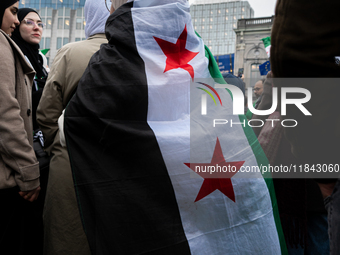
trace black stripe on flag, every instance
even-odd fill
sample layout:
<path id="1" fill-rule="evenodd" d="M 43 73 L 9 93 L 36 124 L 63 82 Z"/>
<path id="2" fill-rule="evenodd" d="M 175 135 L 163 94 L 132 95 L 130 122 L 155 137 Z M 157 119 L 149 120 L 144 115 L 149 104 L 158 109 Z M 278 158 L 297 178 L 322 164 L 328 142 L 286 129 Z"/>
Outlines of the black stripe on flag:
<path id="1" fill-rule="evenodd" d="M 100 50 L 93 56 L 80 82 L 76 93 L 66 109 L 65 120 L 65 131 L 78 201 L 85 231 L 93 254 L 190 254 L 190 249 L 183 228 L 172 184 L 154 134 L 147 122 L 148 100 L 148 89 L 144 63 L 138 54 L 135 41 L 131 10 L 133 3 L 128 3 L 117 10 L 107 21 L 106 34 L 110 43 L 102 45 Z"/>

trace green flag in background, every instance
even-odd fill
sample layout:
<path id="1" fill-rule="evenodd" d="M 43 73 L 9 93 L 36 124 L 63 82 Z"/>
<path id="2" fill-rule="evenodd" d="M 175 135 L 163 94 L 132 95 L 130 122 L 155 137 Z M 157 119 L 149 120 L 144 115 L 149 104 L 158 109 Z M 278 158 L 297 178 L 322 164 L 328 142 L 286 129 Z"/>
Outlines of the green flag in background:
<path id="1" fill-rule="evenodd" d="M 40 50 L 43 55 L 46 55 L 50 49 L 43 49 L 41 50 Z"/>
<path id="2" fill-rule="evenodd" d="M 266 51 L 266 52 L 268 56 L 269 59 L 270 55 L 271 41 L 271 37 L 268 37 L 260 39 L 263 41 Z"/>

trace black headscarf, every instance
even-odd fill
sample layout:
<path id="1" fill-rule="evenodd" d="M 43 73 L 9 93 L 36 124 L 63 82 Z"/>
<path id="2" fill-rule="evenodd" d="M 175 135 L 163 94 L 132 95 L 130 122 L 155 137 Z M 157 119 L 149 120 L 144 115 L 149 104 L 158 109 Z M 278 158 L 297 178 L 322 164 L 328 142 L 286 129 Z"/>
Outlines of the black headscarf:
<path id="1" fill-rule="evenodd" d="M 13 32 L 11 37 L 19 47 L 22 51 L 24 55 L 28 58 L 33 67 L 36 72 L 36 77 L 34 81 L 34 84 L 32 88 L 32 110 L 33 126 L 34 130 L 39 128 L 38 124 L 36 120 L 36 110 L 42 95 L 43 88 L 45 84 L 48 74 L 43 66 L 43 62 L 42 58 L 39 54 L 39 44 L 31 44 L 25 41 L 21 36 L 19 29 L 20 25 Z M 23 8 L 18 10 L 18 19 L 20 23 L 21 23 L 28 13 L 32 12 L 37 13 L 40 18 L 40 15 L 33 9 L 27 8 Z"/>
<path id="2" fill-rule="evenodd" d="M 2 23 L 5 10 L 12 5 L 18 1 L 19 0 L 1 0 L 0 3 L 0 29 L 2 24 Z"/>
<path id="3" fill-rule="evenodd" d="M 21 36 L 19 29 L 20 25 L 13 32 L 11 37 L 20 48 L 24 54 L 29 60 L 33 67 L 36 72 L 36 75 L 38 79 L 45 78 L 47 75 L 46 71 L 43 66 L 42 60 L 39 54 L 39 44 L 31 44 L 25 41 Z M 34 9 L 28 8 L 23 8 L 18 10 L 18 19 L 20 23 L 21 23 L 28 13 L 33 12 L 37 14 L 40 18 L 40 16 Z"/>

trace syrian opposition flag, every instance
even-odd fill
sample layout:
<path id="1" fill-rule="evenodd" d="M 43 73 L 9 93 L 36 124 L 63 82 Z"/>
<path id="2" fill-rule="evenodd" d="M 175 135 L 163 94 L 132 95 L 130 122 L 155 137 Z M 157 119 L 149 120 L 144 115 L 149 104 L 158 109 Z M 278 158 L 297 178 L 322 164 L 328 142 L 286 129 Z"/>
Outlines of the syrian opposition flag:
<path id="1" fill-rule="evenodd" d="M 185 0 L 157 0 L 153 1 L 135 0 L 120 7 L 108 18 L 106 32 L 109 43 L 103 44 L 98 52 L 94 54 L 80 82 L 76 93 L 66 109 L 64 127 L 72 168 L 79 209 L 92 254 L 141 254 L 145 255 L 212 254 L 266 254 L 271 255 L 285 253 L 286 249 L 278 217 L 277 207 L 271 179 L 266 179 L 259 173 L 246 174 L 241 172 L 241 167 L 269 165 L 254 134 L 249 126 L 236 125 L 233 129 L 221 125 L 214 130 L 210 119 L 214 116 L 232 119 L 236 122 L 245 121 L 245 116 L 232 115 L 232 98 L 226 89 L 214 89 L 208 81 L 212 78 L 222 78 L 214 58 L 194 31 L 189 11 L 189 3 Z M 237 172 L 211 178 L 205 173 L 198 173 L 193 170 L 197 166 L 202 167 L 217 163 L 223 167 L 233 167 Z M 207 90 L 216 100 L 216 105 L 209 96 L 206 116 L 201 115 L 201 98 Z"/>
<path id="2" fill-rule="evenodd" d="M 271 37 L 268 37 L 260 39 L 263 41 L 266 52 L 268 56 L 268 58 L 270 58 L 270 54 L 271 42 Z"/>

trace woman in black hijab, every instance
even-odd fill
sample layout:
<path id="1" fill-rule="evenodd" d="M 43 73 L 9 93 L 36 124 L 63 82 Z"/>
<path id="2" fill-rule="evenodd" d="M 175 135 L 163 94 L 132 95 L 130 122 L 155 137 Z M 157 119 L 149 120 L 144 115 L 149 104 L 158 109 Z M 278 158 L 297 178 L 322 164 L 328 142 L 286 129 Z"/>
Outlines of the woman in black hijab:
<path id="1" fill-rule="evenodd" d="M 17 2 L 19 1 L 17 0 L 4 0 L 0 1 L 0 28 L 5 32 L 8 34 L 10 33 L 8 32 L 7 28 L 3 28 L 3 20 L 5 13 L 6 9 L 10 7 Z M 4 20 L 4 23 L 8 22 L 8 20 Z"/>
<path id="2" fill-rule="evenodd" d="M 34 232 L 39 242 L 39 245 L 42 249 L 43 243 L 42 244 L 43 236 L 43 222 L 42 218 L 49 168 L 49 157 L 43 150 L 43 146 L 44 146 L 42 133 L 36 120 L 36 112 L 48 74 L 43 65 L 43 59 L 39 52 L 39 44 L 42 36 L 44 25 L 41 20 L 40 15 L 33 9 L 27 8 L 23 8 L 18 10 L 18 19 L 20 23 L 12 34 L 11 38 L 19 47 L 25 56 L 27 61 L 32 67 L 36 73 L 32 89 L 32 113 L 34 136 L 34 148 L 40 167 L 40 183 L 41 189 L 39 197 L 35 203 L 32 206 L 34 213 L 32 216 L 32 220 L 36 221 L 36 227 Z"/>
<path id="3" fill-rule="evenodd" d="M 37 199 L 40 190 L 39 175 L 39 166 L 33 148 L 33 135 L 31 110 L 31 88 L 34 75 L 34 71 L 27 63 L 21 51 L 13 40 L 9 37 L 19 24 L 17 17 L 18 8 L 19 4 L 17 0 L 1 0 L 0 5 L 0 89 L 0 200 L 1 204 L 0 215 L 0 254 L 41 254 L 37 249 L 37 237 L 34 231 L 37 227 L 31 216 L 33 211 L 32 209 L 33 201 Z"/>
<path id="4" fill-rule="evenodd" d="M 44 25 L 41 20 L 40 16 L 34 9 L 28 8 L 23 8 L 18 10 L 18 18 L 20 25 L 16 28 L 11 37 L 13 41 L 15 41 L 26 57 L 28 61 L 36 72 L 36 76 L 34 82 L 32 90 L 32 107 L 33 127 L 36 131 L 39 127 L 36 121 L 36 110 L 40 100 L 42 93 L 48 74 L 46 70 L 43 65 L 43 61 L 42 57 L 39 53 L 39 45 L 43 31 Z"/>

